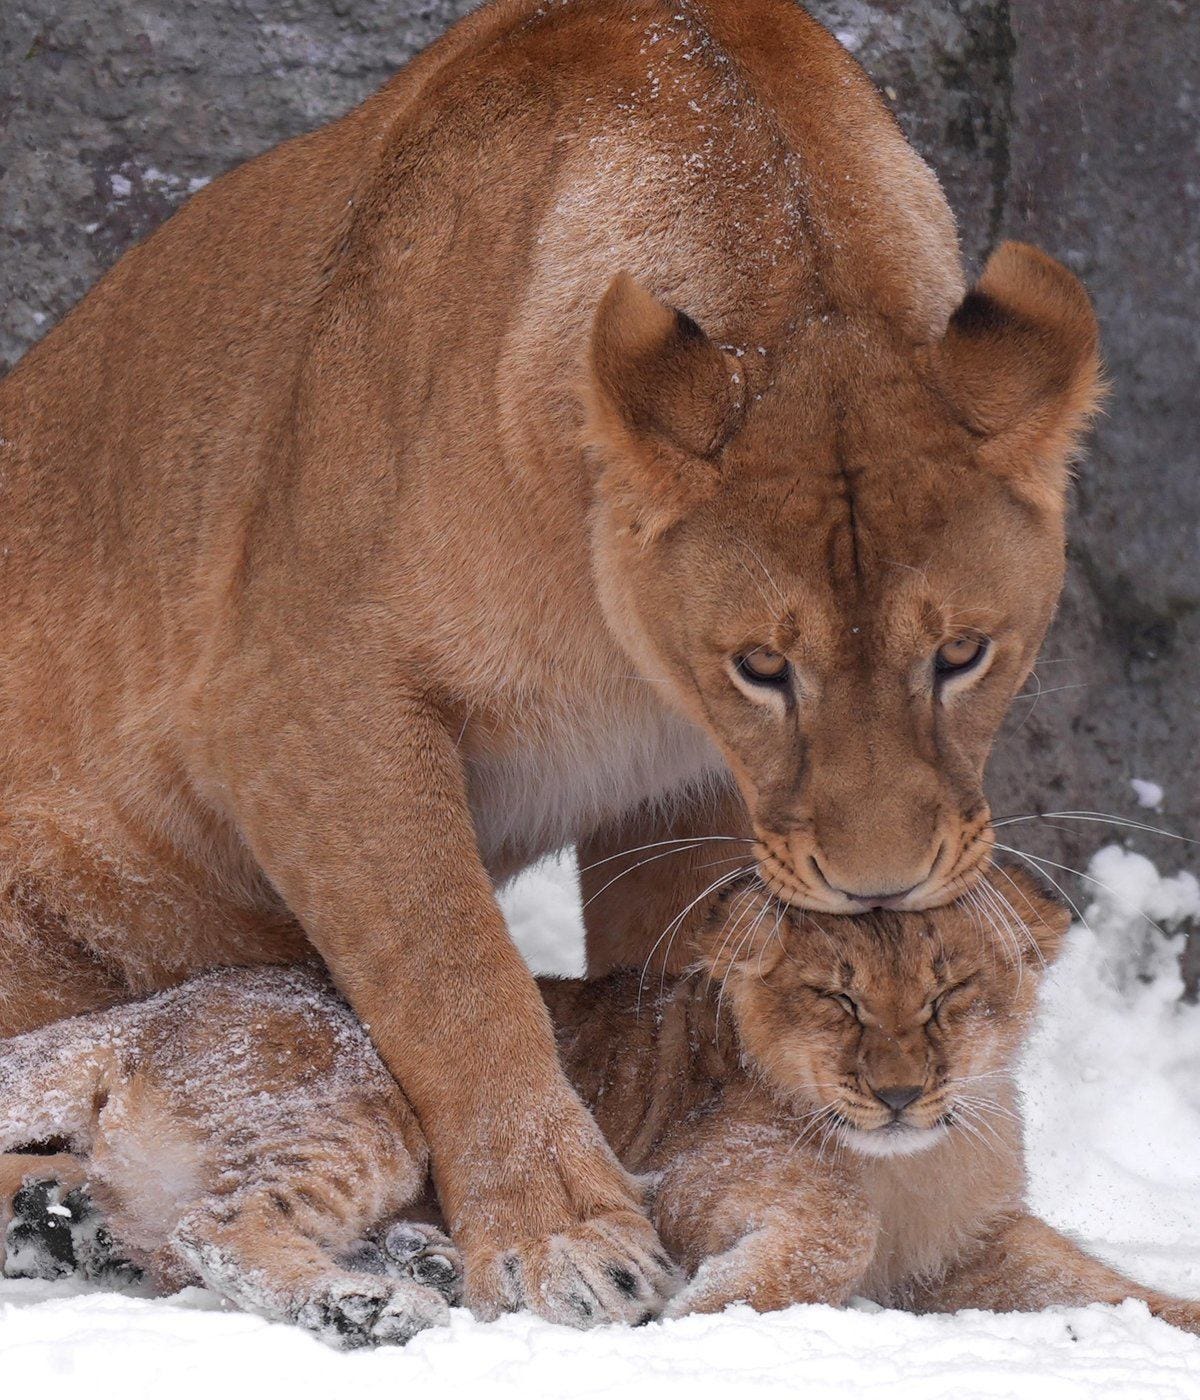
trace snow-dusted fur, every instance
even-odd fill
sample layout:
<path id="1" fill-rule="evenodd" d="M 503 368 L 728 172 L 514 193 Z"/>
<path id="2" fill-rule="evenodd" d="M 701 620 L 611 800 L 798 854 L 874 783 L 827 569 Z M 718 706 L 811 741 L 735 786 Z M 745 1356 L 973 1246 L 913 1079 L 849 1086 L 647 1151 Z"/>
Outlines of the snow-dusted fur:
<path id="1" fill-rule="evenodd" d="M 1025 1210 L 1021 1134 L 1010 1076 L 1032 1017 L 1040 968 L 1057 950 L 1067 917 L 1019 873 L 998 873 L 990 887 L 998 917 L 986 927 L 966 902 L 925 913 L 884 913 L 822 921 L 774 903 L 757 885 L 735 884 L 714 902 L 699 967 L 661 987 L 628 970 L 594 982 L 542 980 L 566 1069 L 626 1167 L 642 1176 L 653 1222 L 690 1277 L 667 1311 L 714 1311 L 741 1299 L 762 1312 L 798 1302 L 844 1303 L 856 1293 L 915 1310 L 1018 1310 L 1138 1297 L 1171 1323 L 1200 1331 L 1200 1307 L 1140 1287 L 1099 1263 Z M 0 1145 L 14 1147 L 51 1134 L 68 1136 L 121 1244 L 165 1287 L 197 1276 L 237 1303 L 300 1324 L 341 1345 L 400 1340 L 443 1318 L 462 1281 L 454 1248 L 431 1221 L 427 1149 L 410 1108 L 350 1011 L 317 972 L 278 969 L 219 972 L 149 1001 L 17 1038 L 0 1055 Z M 551 1244 L 535 1275 L 514 1252 L 504 1272 L 510 1306 L 527 1305 L 531 1289 L 582 1326 L 622 1312 L 632 1322 L 650 1315 L 674 1277 L 669 1261 L 648 1252 L 637 1271 L 618 1261 L 586 1272 Z M 903 1088 L 911 1101 L 895 1110 L 883 1101 Z"/>

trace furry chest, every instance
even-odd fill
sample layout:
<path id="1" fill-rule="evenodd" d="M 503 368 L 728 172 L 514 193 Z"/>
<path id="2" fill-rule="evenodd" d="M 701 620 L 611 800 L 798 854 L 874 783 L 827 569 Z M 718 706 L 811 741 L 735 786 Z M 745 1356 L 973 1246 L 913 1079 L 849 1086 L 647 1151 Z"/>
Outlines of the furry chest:
<path id="1" fill-rule="evenodd" d="M 600 826 L 648 801 L 666 803 L 721 771 L 721 759 L 703 732 L 685 721 L 648 708 L 635 715 L 607 714 L 600 710 L 573 716 L 577 723 L 531 728 L 505 752 L 467 757 L 470 798 L 481 855 L 495 878 L 503 879 L 544 854 L 575 843 Z"/>

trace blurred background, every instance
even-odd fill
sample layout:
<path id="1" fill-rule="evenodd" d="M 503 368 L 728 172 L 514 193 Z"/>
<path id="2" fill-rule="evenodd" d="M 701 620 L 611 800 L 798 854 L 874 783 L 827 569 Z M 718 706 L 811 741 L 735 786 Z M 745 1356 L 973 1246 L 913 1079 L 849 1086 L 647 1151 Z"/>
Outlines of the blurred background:
<path id="1" fill-rule="evenodd" d="M 914 143 L 939 172 L 960 222 L 965 254 L 973 271 L 1000 237 L 1029 239 L 1063 260 L 1086 281 L 1098 305 L 1113 394 L 1078 473 L 1067 594 L 1034 679 L 1018 702 L 992 762 L 990 789 L 999 816 L 1098 811 L 1200 837 L 1200 11 L 1187 0 L 821 0 L 808 6 L 870 70 Z M 0 373 L 51 327 L 126 248 L 146 235 L 205 181 L 281 140 L 325 123 L 368 94 L 472 4 L 470 0 L 0 0 Z M 1006 826 L 1012 844 L 1065 866 L 1079 866 L 1116 831 L 1088 821 L 1054 817 Z M 1169 870 L 1197 865 L 1196 847 L 1125 829 L 1122 838 Z"/>

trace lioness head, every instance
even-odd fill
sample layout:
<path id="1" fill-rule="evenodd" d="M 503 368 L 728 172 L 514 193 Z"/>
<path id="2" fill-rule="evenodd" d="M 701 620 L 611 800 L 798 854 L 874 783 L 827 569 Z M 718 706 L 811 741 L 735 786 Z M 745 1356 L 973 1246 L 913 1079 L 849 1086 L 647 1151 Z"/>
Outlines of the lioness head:
<path id="1" fill-rule="evenodd" d="M 593 533 L 596 581 L 610 625 L 645 677 L 710 734 L 737 780 L 754 824 L 761 875 L 778 897 L 802 907 L 844 914 L 875 906 L 918 909 L 945 903 L 978 877 L 991 847 L 990 817 L 980 782 L 998 724 L 1030 670 L 1061 590 L 1067 462 L 1098 394 L 1097 329 L 1086 293 L 1068 270 L 1029 247 L 1002 246 L 935 343 L 909 344 L 880 318 L 817 308 L 798 314 L 772 346 L 721 349 L 700 326 L 622 275 L 599 306 L 592 337 L 589 432 L 601 464 Z"/>
<path id="2" fill-rule="evenodd" d="M 1000 870 L 974 901 L 963 900 L 923 913 L 872 912 L 848 918 L 815 916 L 781 904 L 755 885 L 735 887 L 721 895 L 705 936 L 701 957 L 712 977 L 721 981 L 744 1053 L 816 1133 L 829 1135 L 870 1156 L 920 1151 L 957 1127 L 970 1134 L 995 1106 L 1033 1014 L 1039 972 L 1056 955 L 1069 923 L 1067 912 L 1022 872 Z"/>

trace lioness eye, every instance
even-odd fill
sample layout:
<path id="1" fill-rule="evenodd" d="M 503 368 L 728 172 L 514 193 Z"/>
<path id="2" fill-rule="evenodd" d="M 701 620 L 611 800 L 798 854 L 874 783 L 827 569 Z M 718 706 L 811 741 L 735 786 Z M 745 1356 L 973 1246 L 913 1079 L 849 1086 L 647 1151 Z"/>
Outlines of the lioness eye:
<path id="1" fill-rule="evenodd" d="M 859 1017 L 859 1009 L 857 1003 L 850 997 L 844 994 L 836 993 L 832 995 L 832 1000 L 836 1001 L 848 1014 L 857 1020 Z"/>
<path id="2" fill-rule="evenodd" d="M 936 652 L 934 664 L 935 672 L 941 676 L 965 673 L 975 667 L 982 660 L 987 650 L 987 641 L 977 636 L 965 636 L 949 639 L 943 642 Z"/>
<path id="3" fill-rule="evenodd" d="M 760 647 L 741 656 L 736 663 L 738 671 L 746 680 L 759 685 L 778 686 L 786 684 L 790 677 L 791 667 L 786 657 L 770 648 Z"/>

